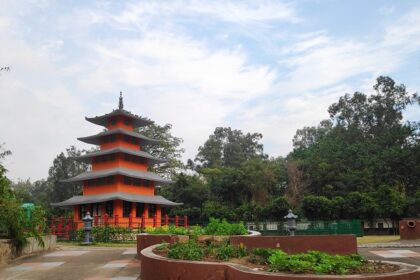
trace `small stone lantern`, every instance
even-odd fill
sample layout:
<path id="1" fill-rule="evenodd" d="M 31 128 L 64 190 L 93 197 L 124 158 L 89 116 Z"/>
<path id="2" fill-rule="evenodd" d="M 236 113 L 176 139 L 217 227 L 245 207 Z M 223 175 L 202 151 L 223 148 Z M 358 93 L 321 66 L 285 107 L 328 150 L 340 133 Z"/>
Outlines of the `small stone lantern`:
<path id="1" fill-rule="evenodd" d="M 286 219 L 287 227 L 288 230 L 290 234 L 290 236 L 294 236 L 295 235 L 296 225 L 296 220 L 298 217 L 298 216 L 293 214 L 292 210 L 289 210 L 287 215 L 283 217 Z"/>
<path id="2" fill-rule="evenodd" d="M 82 220 L 84 223 L 84 240 L 83 244 L 88 245 L 92 244 L 91 243 L 90 233 L 92 229 L 92 223 L 93 219 L 90 215 L 90 212 L 87 212 L 85 216 Z"/>

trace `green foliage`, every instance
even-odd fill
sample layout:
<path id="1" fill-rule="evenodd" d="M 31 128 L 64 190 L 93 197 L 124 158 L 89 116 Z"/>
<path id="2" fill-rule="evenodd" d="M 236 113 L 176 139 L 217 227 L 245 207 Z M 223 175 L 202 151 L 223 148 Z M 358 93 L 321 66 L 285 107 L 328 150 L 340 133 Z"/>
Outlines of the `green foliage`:
<path id="1" fill-rule="evenodd" d="M 247 230 L 243 223 L 242 222 L 238 223 L 228 223 L 225 219 L 221 220 L 220 219 L 210 218 L 210 220 L 208 224 L 204 229 L 205 234 L 210 235 L 243 235 L 247 234 Z"/>
<path id="2" fill-rule="evenodd" d="M 269 264 L 268 260 L 276 251 L 277 253 L 277 249 L 267 248 L 254 248 L 251 253 L 250 257 L 250 261 L 258 264 L 265 265 Z"/>
<path id="3" fill-rule="evenodd" d="M 339 274 L 337 275 L 349 274 L 353 270 L 363 265 L 367 262 L 361 255 L 341 256 L 333 256 L 322 252 L 314 251 L 310 251 L 307 253 L 301 253 L 293 255 L 289 255 L 280 250 L 275 250 L 269 258 L 268 256 L 269 269 L 274 272 L 278 272 L 282 271 L 296 273 L 305 273 L 328 274 Z"/>
<path id="4" fill-rule="evenodd" d="M 233 130 L 229 127 L 217 127 L 214 132 L 204 144 L 205 145 L 199 147 L 199 151 L 196 157 L 195 161 L 200 163 L 200 167 L 236 167 L 250 159 L 258 157 L 263 158 L 267 157 L 263 152 L 263 145 L 258 142 L 262 139 L 262 134 L 258 133 L 249 133 L 245 134 L 239 130 Z"/>
<path id="5" fill-rule="evenodd" d="M 216 246 L 215 245 L 214 252 L 215 256 L 218 260 L 222 260 L 227 261 L 232 258 L 241 258 L 247 255 L 247 250 L 245 246 L 235 246 L 231 245 L 228 241 L 225 241 L 220 244 Z"/>
<path id="6" fill-rule="evenodd" d="M 177 227 L 173 225 L 168 225 L 170 226 L 152 227 L 146 227 L 144 231 L 145 233 L 154 234 L 167 234 L 184 235 L 188 235 L 192 229 L 190 228 L 181 227 Z M 198 231 L 197 227 L 193 227 L 194 231 Z"/>
<path id="7" fill-rule="evenodd" d="M 204 247 L 193 240 L 189 240 L 187 243 L 183 243 L 177 242 L 170 245 L 169 244 L 168 257 L 171 258 L 175 259 L 192 260 L 202 260 L 204 256 Z"/>
<path id="8" fill-rule="evenodd" d="M 182 153 L 184 152 L 184 148 L 179 148 L 183 141 L 181 138 L 173 136 L 171 133 L 172 125 L 170 124 L 166 124 L 161 126 L 154 123 L 143 127 L 139 128 L 139 132 L 150 138 L 160 140 L 159 145 L 151 145 L 142 147 L 143 150 L 158 158 L 166 159 L 167 162 L 156 167 L 151 169 L 155 172 L 161 174 L 168 177 L 176 175 L 178 171 L 184 167 L 181 161 Z"/>
<path id="9" fill-rule="evenodd" d="M 93 242 L 102 242 L 106 243 L 111 242 L 121 242 L 135 240 L 135 233 L 130 229 L 125 227 L 113 226 L 96 226 L 92 228 L 91 235 Z M 84 240 L 84 229 L 79 229 L 76 234 L 76 239 L 80 242 Z"/>
<path id="10" fill-rule="evenodd" d="M 45 211 L 40 207 L 35 207 L 32 212 L 32 217 L 28 219 L 22 207 L 21 208 L 22 202 L 16 198 L 15 193 L 11 187 L 11 182 L 6 178 L 5 174 L 6 170 L 1 163 L 1 160 L 6 156 L 11 154 L 10 151 L 5 151 L 0 144 L 0 234 L 4 234 L 6 237 L 14 240 L 18 249 L 27 243 L 26 237 L 35 237 L 39 243 L 43 246 L 44 244 L 41 236 L 44 232 L 46 226 L 45 221 Z"/>

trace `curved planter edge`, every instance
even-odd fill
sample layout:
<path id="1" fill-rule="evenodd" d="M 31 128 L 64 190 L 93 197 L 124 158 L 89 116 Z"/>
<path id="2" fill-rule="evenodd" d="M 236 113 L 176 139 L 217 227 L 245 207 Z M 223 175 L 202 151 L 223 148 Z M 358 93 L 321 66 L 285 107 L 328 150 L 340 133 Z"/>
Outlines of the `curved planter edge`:
<path id="1" fill-rule="evenodd" d="M 172 279 L 189 280 L 201 279 L 240 280 L 304 280 L 337 280 L 341 279 L 352 280 L 411 280 L 420 279 L 420 267 L 403 263 L 385 261 L 388 263 L 399 265 L 401 269 L 395 272 L 372 275 L 316 275 L 300 274 L 272 273 L 260 271 L 256 271 L 242 265 L 231 263 L 223 263 L 199 261 L 191 261 L 171 259 L 157 255 L 152 251 L 159 245 L 155 244 L 144 249 L 140 252 L 141 266 L 141 279 L 146 280 Z"/>

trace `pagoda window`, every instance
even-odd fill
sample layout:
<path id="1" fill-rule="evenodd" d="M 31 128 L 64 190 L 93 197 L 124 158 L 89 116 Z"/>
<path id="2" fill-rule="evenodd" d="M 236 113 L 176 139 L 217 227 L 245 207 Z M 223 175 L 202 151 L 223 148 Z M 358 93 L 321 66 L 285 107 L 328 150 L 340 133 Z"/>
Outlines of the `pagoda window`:
<path id="1" fill-rule="evenodd" d="M 143 180 L 143 185 L 146 186 L 150 186 L 150 181 L 148 180 Z"/>
<path id="2" fill-rule="evenodd" d="M 131 123 L 131 119 L 129 118 L 124 118 L 124 124 L 126 125 L 130 125 Z"/>
<path id="3" fill-rule="evenodd" d="M 107 178 L 107 184 L 114 184 L 115 182 L 115 177 L 114 176 L 110 176 L 108 177 Z"/>
<path id="4" fill-rule="evenodd" d="M 115 125 L 117 121 L 115 117 L 111 117 L 113 118 L 110 118 L 110 121 L 111 125 Z"/>
<path id="5" fill-rule="evenodd" d="M 144 208 L 144 204 L 142 203 L 136 203 L 136 217 L 141 217 L 143 216 Z"/>
<path id="6" fill-rule="evenodd" d="M 134 185 L 139 186 L 143 185 L 142 184 L 142 180 L 140 179 L 134 178 L 133 181 Z"/>
<path id="7" fill-rule="evenodd" d="M 101 203 L 95 203 L 93 204 L 92 205 L 92 216 L 101 216 Z"/>
<path id="8" fill-rule="evenodd" d="M 113 201 L 107 201 L 105 204 L 105 208 L 106 212 L 109 217 L 113 217 Z"/>
<path id="9" fill-rule="evenodd" d="M 125 176 L 124 177 L 124 184 L 128 185 L 132 185 L 132 178 Z"/>
<path id="10" fill-rule="evenodd" d="M 129 216 L 131 212 L 132 203 L 127 201 L 123 201 L 123 217 L 129 217 Z"/>
<path id="11" fill-rule="evenodd" d="M 86 215 L 87 211 L 87 205 L 80 205 L 79 208 L 79 219 L 83 219 Z"/>
<path id="12" fill-rule="evenodd" d="M 155 217 L 154 216 L 156 213 L 156 205 L 154 204 L 149 204 L 148 207 L 149 218 L 151 217 Z"/>

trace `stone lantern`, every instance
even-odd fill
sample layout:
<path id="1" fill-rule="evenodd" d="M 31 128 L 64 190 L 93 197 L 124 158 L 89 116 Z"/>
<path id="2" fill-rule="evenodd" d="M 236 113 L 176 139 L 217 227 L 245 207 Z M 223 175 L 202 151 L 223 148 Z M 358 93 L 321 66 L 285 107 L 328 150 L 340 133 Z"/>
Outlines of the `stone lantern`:
<path id="1" fill-rule="evenodd" d="M 88 245 L 92 244 L 91 243 L 90 233 L 92 229 L 92 223 L 93 219 L 90 215 L 90 212 L 87 212 L 85 216 L 82 220 L 83 220 L 84 224 L 84 240 L 83 244 Z"/>
<path id="2" fill-rule="evenodd" d="M 296 225 L 296 220 L 298 217 L 298 216 L 293 214 L 292 210 L 289 210 L 287 215 L 283 217 L 286 219 L 287 228 L 290 234 L 290 236 L 294 236 L 295 235 Z"/>

